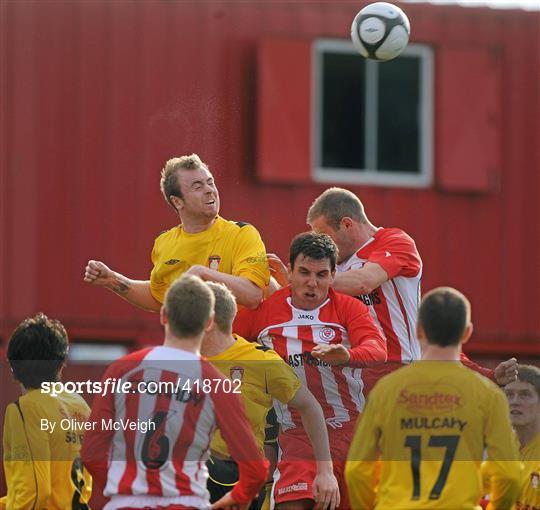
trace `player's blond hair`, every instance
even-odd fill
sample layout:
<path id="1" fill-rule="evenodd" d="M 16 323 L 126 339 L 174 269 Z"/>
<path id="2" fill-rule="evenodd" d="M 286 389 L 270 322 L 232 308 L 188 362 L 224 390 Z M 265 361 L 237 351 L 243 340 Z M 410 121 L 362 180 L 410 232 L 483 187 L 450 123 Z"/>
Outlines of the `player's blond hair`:
<path id="1" fill-rule="evenodd" d="M 518 365 L 518 373 L 517 378 L 519 381 L 528 383 L 532 385 L 535 389 L 539 398 L 540 398 L 540 368 L 532 365 Z"/>
<path id="2" fill-rule="evenodd" d="M 171 196 L 175 196 L 181 198 L 183 198 L 177 176 L 177 170 L 188 170 L 204 168 L 204 169 L 209 170 L 207 164 L 203 162 L 197 154 L 193 153 L 194 154 L 175 157 L 168 160 L 161 172 L 160 188 L 166 202 L 176 210 L 176 208 L 171 200 Z"/>
<path id="3" fill-rule="evenodd" d="M 232 325 L 237 312 L 237 306 L 235 297 L 229 289 L 224 284 L 213 282 L 206 282 L 210 288 L 214 295 L 215 300 L 214 311 L 214 321 L 220 331 L 224 333 L 232 333 Z"/>
<path id="4" fill-rule="evenodd" d="M 316 198 L 308 210 L 307 219 L 307 223 L 310 224 L 316 219 L 321 216 L 325 217 L 329 225 L 336 230 L 339 229 L 340 223 L 344 217 L 348 217 L 360 223 L 369 223 L 364 210 L 364 206 L 358 197 L 350 191 L 342 188 L 332 187 L 323 192 L 320 196 Z"/>
<path id="5" fill-rule="evenodd" d="M 170 286 L 165 295 L 164 306 L 167 316 L 169 329 L 178 339 L 187 338 L 192 338 L 201 336 L 210 319 L 213 314 L 215 298 L 208 285 L 197 276 L 189 275 L 183 275 Z"/>

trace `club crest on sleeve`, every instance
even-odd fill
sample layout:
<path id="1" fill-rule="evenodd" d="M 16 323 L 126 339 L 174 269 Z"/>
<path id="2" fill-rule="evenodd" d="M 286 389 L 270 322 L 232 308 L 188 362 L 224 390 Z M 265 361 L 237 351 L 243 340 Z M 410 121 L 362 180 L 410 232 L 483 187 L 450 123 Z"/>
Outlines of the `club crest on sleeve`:
<path id="1" fill-rule="evenodd" d="M 537 472 L 532 472 L 530 476 L 530 480 L 532 488 L 536 490 L 539 488 L 540 480 L 540 474 Z"/>
<path id="2" fill-rule="evenodd" d="M 218 270 L 221 259 L 222 258 L 218 255 L 210 255 L 208 259 L 208 267 L 213 270 Z"/>
<path id="3" fill-rule="evenodd" d="M 234 381 L 240 380 L 240 382 L 243 378 L 244 372 L 244 367 L 235 366 L 230 368 L 230 379 Z"/>

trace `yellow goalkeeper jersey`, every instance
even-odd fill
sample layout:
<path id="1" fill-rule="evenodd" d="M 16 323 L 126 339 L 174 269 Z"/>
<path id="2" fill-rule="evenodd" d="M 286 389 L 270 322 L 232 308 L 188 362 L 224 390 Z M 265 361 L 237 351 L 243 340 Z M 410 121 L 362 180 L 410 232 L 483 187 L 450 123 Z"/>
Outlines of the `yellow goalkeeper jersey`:
<path id="1" fill-rule="evenodd" d="M 0 507 L 9 510 L 87 510 L 91 493 L 91 477 L 83 467 L 79 457 L 83 433 L 75 424 L 86 422 L 90 412 L 89 407 L 79 395 L 62 393 L 56 397 L 42 393 L 40 389 L 34 389 L 19 398 L 17 402 L 9 404 L 5 413 L 3 437 L 4 469 L 7 487 L 7 495 L 0 502 Z"/>
<path id="2" fill-rule="evenodd" d="M 520 450 L 520 455 L 524 468 L 522 489 L 515 507 L 516 510 L 540 510 L 540 434 L 537 434 L 535 438 Z"/>
<path id="3" fill-rule="evenodd" d="M 211 363 L 227 377 L 233 381 L 238 381 L 247 416 L 258 444 L 262 452 L 265 434 L 266 417 L 273 404 L 274 398 L 285 404 L 293 399 L 302 384 L 293 369 L 287 365 L 277 353 L 256 343 L 249 342 L 237 335 L 233 335 L 236 341 L 233 345 L 219 355 L 208 358 Z M 226 456 L 230 456 L 227 447 L 218 429 L 215 434 L 211 444 L 211 450 Z"/>
<path id="4" fill-rule="evenodd" d="M 520 467 L 517 447 L 510 423 L 507 403 L 503 392 L 486 378 L 453 361 L 418 361 L 383 378 L 371 392 L 364 412 L 360 419 L 348 456 L 346 467 L 346 477 L 352 506 L 355 510 L 370 509 L 412 510 L 417 509 L 471 510 L 480 508 L 479 503 L 482 493 L 482 480 L 480 468 L 485 448 L 490 466 L 492 492 L 491 509 L 510 509 L 519 493 Z"/>
<path id="5" fill-rule="evenodd" d="M 202 265 L 227 274 L 245 277 L 264 290 L 268 285 L 270 276 L 265 247 L 257 230 L 251 225 L 245 223 L 226 220 L 219 216 L 208 230 L 194 234 L 185 232 L 181 225 L 166 231 L 156 238 L 152 254 L 153 269 L 150 278 L 150 286 L 152 294 L 159 302 L 163 303 L 165 292 L 171 284 L 193 265 Z"/>

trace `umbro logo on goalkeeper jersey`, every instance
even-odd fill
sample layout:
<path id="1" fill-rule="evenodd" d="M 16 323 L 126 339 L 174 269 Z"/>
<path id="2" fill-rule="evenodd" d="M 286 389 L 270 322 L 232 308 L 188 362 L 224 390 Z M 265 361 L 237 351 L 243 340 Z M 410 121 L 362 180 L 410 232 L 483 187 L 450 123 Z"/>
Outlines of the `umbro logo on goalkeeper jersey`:
<path id="1" fill-rule="evenodd" d="M 172 265 L 176 264 L 181 261 L 177 259 L 170 259 L 164 263 L 167 265 Z"/>

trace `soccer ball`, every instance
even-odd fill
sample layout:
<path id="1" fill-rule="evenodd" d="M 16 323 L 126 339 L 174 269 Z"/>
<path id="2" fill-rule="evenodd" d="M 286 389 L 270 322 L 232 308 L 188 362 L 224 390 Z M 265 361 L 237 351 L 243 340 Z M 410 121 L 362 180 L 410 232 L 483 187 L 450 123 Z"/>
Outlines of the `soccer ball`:
<path id="1" fill-rule="evenodd" d="M 363 57 L 379 61 L 385 61 L 390 60 L 398 56 L 408 44 L 410 32 L 410 24 L 406 15 L 398 6 L 385 2 L 377 2 L 367 6 L 360 10 L 353 20 L 351 28 L 351 38 L 355 47 Z"/>

